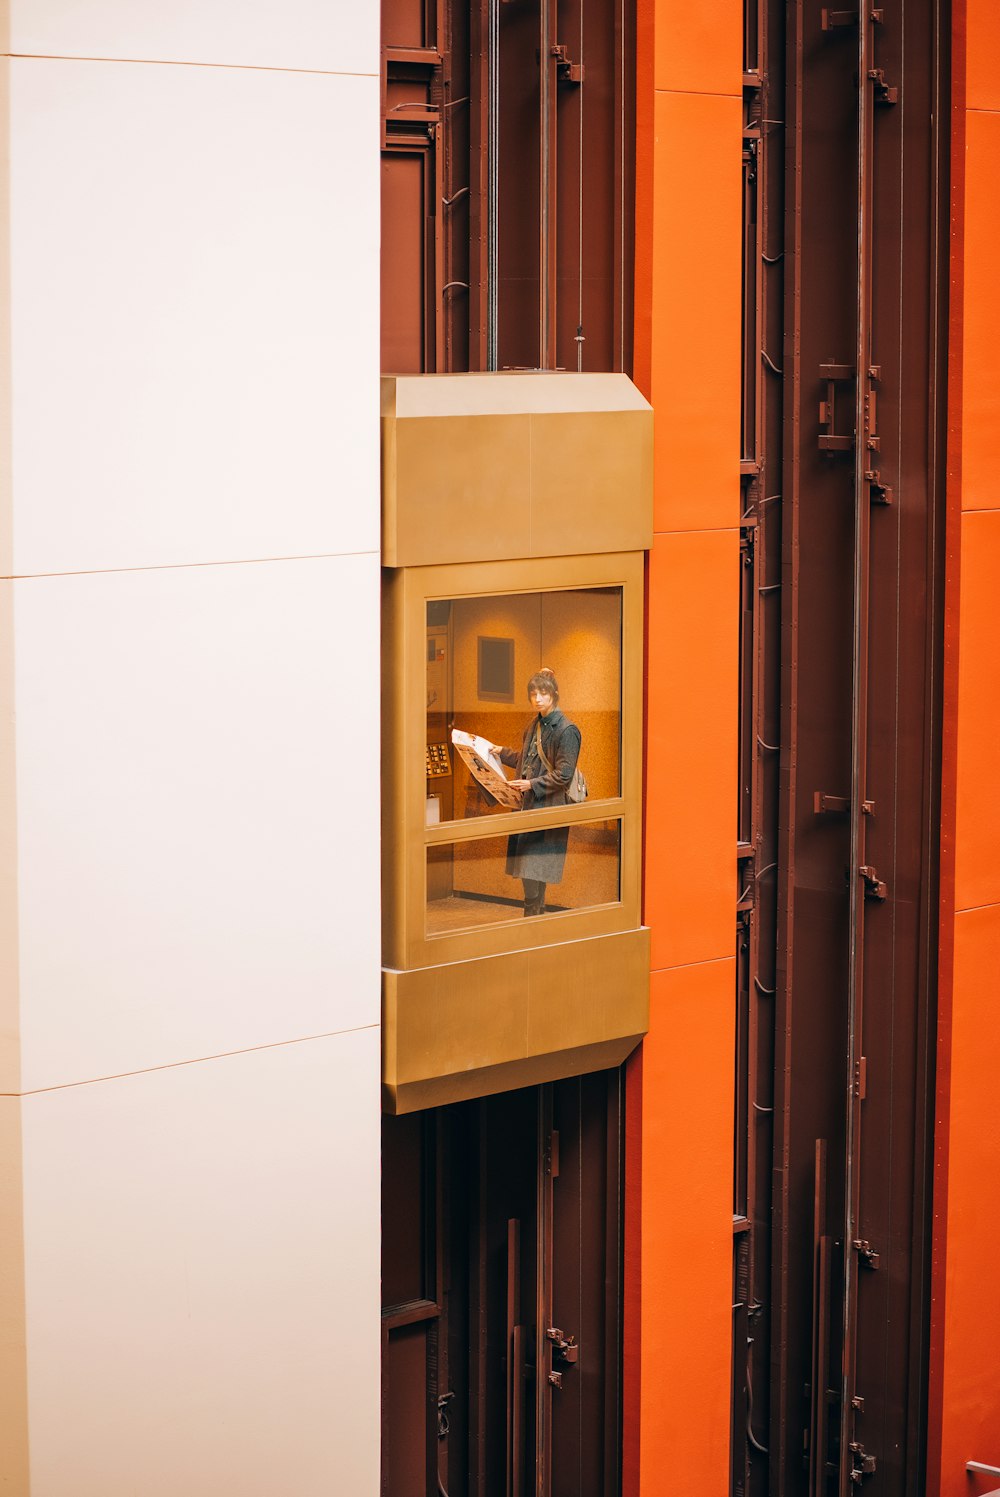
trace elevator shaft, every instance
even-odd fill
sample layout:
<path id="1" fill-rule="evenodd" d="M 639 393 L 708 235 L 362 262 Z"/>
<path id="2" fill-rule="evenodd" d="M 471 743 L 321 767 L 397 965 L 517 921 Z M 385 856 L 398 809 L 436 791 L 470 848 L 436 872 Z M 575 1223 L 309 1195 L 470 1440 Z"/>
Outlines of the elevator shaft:
<path id="1" fill-rule="evenodd" d="M 735 1365 L 733 1493 L 842 1497 L 862 1486 L 901 1497 L 923 1492 L 932 1100 L 943 537 L 943 322 L 946 300 L 945 100 L 947 15 L 943 0 L 908 0 L 855 10 L 747 3 L 745 162 L 749 160 L 744 313 L 744 559 L 758 597 L 744 613 L 754 646 L 743 650 L 740 871 L 742 1041 L 738 1054 L 737 1225 Z M 779 209 L 784 242 L 760 230 Z M 776 403 L 783 417 L 777 439 L 771 424 Z M 779 598 L 780 629 L 766 611 Z"/>

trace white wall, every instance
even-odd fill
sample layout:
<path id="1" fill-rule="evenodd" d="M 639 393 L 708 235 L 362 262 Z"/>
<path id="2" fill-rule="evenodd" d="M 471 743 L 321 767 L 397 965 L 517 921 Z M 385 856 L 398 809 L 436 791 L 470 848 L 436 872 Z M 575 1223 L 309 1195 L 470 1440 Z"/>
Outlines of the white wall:
<path id="1" fill-rule="evenodd" d="M 9 52 L 9 294 L 11 459 L 0 511 L 0 568 L 14 635 L 1 657 L 15 708 L 2 753 L 17 830 L 0 883 L 17 936 L 30 1497 L 373 1494 L 378 1490 L 379 1041 L 378 786 L 378 7 L 295 0 L 279 8 L 259 0 L 11 0 Z"/>

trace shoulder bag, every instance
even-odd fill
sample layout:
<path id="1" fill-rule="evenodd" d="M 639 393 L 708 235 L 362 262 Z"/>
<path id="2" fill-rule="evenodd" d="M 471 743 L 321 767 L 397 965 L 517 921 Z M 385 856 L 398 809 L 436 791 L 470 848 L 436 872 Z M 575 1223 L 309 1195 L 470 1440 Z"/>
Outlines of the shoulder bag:
<path id="1" fill-rule="evenodd" d="M 576 768 L 573 775 L 566 788 L 566 795 L 568 803 L 577 804 L 582 802 L 588 798 L 588 789 L 586 781 L 580 769 Z M 535 741 L 539 757 L 546 770 L 550 773 L 554 772 L 553 767 L 545 753 L 542 745 L 540 723 L 536 723 Z"/>

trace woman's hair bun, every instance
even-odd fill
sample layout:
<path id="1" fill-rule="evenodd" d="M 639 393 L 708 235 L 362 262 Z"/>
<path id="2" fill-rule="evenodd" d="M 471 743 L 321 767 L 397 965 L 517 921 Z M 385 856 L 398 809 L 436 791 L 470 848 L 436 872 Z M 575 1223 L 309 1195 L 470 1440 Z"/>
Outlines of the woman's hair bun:
<path id="1" fill-rule="evenodd" d="M 554 702 L 558 702 L 559 692 L 554 672 L 549 667 L 543 667 L 532 676 L 527 685 L 529 700 L 534 690 L 540 690 L 551 696 Z"/>

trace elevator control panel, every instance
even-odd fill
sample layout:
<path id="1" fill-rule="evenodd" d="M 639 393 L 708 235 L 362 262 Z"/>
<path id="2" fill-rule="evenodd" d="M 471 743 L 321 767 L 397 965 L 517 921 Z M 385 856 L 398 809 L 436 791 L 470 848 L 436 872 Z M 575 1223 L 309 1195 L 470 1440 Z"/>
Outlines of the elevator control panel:
<path id="1" fill-rule="evenodd" d="M 426 749 L 426 774 L 428 779 L 449 776 L 452 772 L 448 746 L 446 743 L 429 743 Z"/>

